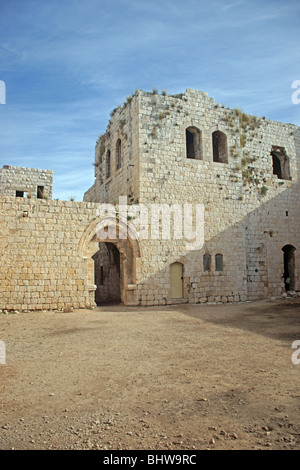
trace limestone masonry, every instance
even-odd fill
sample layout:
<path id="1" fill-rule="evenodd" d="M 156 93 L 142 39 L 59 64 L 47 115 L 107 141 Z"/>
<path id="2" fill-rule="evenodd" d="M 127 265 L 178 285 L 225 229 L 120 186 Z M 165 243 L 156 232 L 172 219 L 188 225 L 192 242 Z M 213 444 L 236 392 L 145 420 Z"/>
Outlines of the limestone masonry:
<path id="1" fill-rule="evenodd" d="M 0 309 L 38 309 L 89 308 L 106 301 L 119 301 L 127 305 L 161 305 L 175 303 L 233 302 L 296 294 L 300 291 L 299 278 L 299 188 L 300 128 L 292 124 L 283 124 L 260 117 L 250 116 L 237 109 L 228 109 L 218 104 L 205 93 L 188 89 L 184 94 L 174 96 L 138 91 L 121 106 L 113 111 L 105 133 L 100 136 L 95 148 L 95 183 L 85 194 L 83 202 L 52 201 L 52 172 L 48 171 L 5 166 L 0 170 L 1 236 Z M 197 249 L 186 248 L 190 240 L 178 215 L 185 205 L 204 209 L 200 227 L 194 212 L 192 222 L 196 236 L 201 232 L 202 242 Z M 154 210 L 159 210 L 161 224 L 159 234 L 153 228 Z M 171 237 L 164 237 L 161 227 L 169 221 Z M 148 231 L 148 237 L 134 237 L 145 225 Z M 146 210 L 147 218 L 141 222 L 141 209 Z M 124 220 L 124 201 L 128 206 Z M 103 207 L 109 207 L 108 214 L 103 213 Z M 117 237 L 111 236 L 115 227 Z"/>
<path id="2" fill-rule="evenodd" d="M 43 170 L 4 165 L 2 169 L 0 169 L 0 188 L 1 194 L 15 197 L 19 197 L 51 199 L 52 197 L 53 171 L 49 170 Z"/>

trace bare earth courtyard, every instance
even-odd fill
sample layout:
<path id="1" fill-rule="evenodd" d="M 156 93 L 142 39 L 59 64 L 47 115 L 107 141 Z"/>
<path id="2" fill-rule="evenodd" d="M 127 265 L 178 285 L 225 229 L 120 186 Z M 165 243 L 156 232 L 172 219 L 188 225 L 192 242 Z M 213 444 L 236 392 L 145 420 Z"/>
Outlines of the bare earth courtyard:
<path id="1" fill-rule="evenodd" d="M 300 339 L 300 298 L 218 305 L 182 305 L 163 307 L 141 307 L 105 306 L 92 310 L 78 310 L 70 312 L 39 312 L 0 314 L 0 339 L 6 344 L 6 364 L 0 364 L 0 449 L 54 449 L 172 450 L 237 449 L 300 449 L 300 365 L 292 363 L 293 342 Z"/>

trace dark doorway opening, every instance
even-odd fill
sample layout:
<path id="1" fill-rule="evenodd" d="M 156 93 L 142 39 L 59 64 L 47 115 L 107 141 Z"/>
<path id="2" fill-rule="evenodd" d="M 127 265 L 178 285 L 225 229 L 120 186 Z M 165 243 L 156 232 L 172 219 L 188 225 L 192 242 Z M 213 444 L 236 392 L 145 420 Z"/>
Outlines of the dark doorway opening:
<path id="1" fill-rule="evenodd" d="M 283 253 L 284 269 L 283 278 L 284 276 L 285 290 L 287 291 L 291 291 L 295 289 L 295 252 L 296 248 L 291 245 L 285 245 L 282 249 Z"/>
<path id="2" fill-rule="evenodd" d="M 100 305 L 110 303 L 121 303 L 120 274 L 120 253 L 117 247 L 113 243 L 105 242 L 99 242 L 99 250 L 93 255 L 94 265 L 95 284 L 97 287 L 95 293 L 95 301 L 97 305 Z"/>

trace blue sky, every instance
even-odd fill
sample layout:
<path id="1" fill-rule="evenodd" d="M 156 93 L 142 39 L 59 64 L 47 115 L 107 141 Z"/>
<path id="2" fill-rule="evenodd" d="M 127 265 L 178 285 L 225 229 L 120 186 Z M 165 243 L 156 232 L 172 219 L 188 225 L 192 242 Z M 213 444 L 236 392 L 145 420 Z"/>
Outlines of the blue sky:
<path id="1" fill-rule="evenodd" d="M 98 136 L 105 131 L 112 110 L 121 104 L 136 88 L 151 91 L 154 86 L 159 92 L 164 89 L 170 94 L 183 92 L 188 88 L 205 91 L 218 102 L 230 107 L 238 107 L 250 114 L 300 125 L 300 105 L 292 104 L 292 82 L 300 79 L 300 0 L 209 0 L 41 0 L 0 0 L 0 79 L 6 83 L 6 105 L 0 105 L 0 168 L 4 164 L 54 170 L 54 198 L 82 200 L 84 192 L 94 183 L 94 148 Z"/>

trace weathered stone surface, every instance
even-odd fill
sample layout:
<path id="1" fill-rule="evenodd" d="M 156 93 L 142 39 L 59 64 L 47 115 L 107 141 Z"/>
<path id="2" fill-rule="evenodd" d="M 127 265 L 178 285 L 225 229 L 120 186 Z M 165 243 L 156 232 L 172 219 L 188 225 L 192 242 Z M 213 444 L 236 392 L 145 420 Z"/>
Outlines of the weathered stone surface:
<path id="1" fill-rule="evenodd" d="M 187 90 L 183 95 L 165 96 L 139 91 L 123 106 L 114 111 L 105 133 L 98 141 L 95 151 L 95 184 L 85 193 L 84 202 L 52 201 L 52 174 L 42 170 L 19 169 L 15 166 L 0 170 L 0 211 L 2 223 L 0 236 L 1 262 L 0 308 L 9 310 L 52 309 L 91 307 L 95 305 L 94 255 L 99 251 L 99 242 L 115 243 L 120 253 L 119 276 L 108 274 L 115 284 L 119 282 L 121 301 L 129 305 L 161 305 L 177 302 L 203 303 L 208 302 L 236 302 L 283 295 L 286 289 L 283 277 L 285 271 L 283 247 L 290 246 L 294 248 L 289 261 L 293 266 L 289 290 L 296 293 L 300 291 L 299 278 L 300 250 L 299 227 L 299 185 L 300 127 L 245 115 L 237 110 L 226 109 L 202 92 Z M 169 208 L 186 204 L 204 206 L 204 245 L 199 249 L 187 249 L 187 237 L 174 237 L 174 228 L 180 228 L 179 221 L 171 216 L 170 237 L 164 237 L 160 227 L 157 234 L 153 228 L 153 206 L 164 204 Z M 109 204 L 118 221 L 118 230 L 124 234 L 129 227 L 133 230 L 127 240 L 122 237 L 115 241 L 110 235 L 97 237 L 98 223 L 106 219 L 99 203 Z M 182 264 L 183 290 L 178 298 L 171 298 L 170 266 L 175 262 Z M 15 190 L 28 191 L 38 185 L 44 186 L 49 199 L 15 198 Z M 148 235 L 135 239 L 134 230 L 141 230 L 139 209 L 143 206 L 146 210 Z M 27 186 L 18 186 L 23 177 L 29 178 Z M 124 215 L 124 201 L 129 205 Z M 45 180 L 38 179 L 43 173 Z"/>
<path id="2" fill-rule="evenodd" d="M 289 245 L 298 248 L 299 242 L 299 211 L 297 201 L 299 197 L 298 169 L 300 154 L 300 129 L 296 126 L 247 115 L 238 110 L 224 109 L 205 93 L 187 89 L 183 95 L 165 96 L 138 91 L 129 103 L 117 109 L 110 120 L 107 130 L 96 147 L 95 185 L 84 195 L 86 200 L 109 202 L 117 201 L 120 195 L 126 196 L 128 204 L 138 201 L 150 209 L 150 204 L 203 204 L 205 208 L 204 231 L 205 244 L 201 250 L 187 252 L 185 248 L 186 240 L 150 240 L 141 241 L 143 256 L 139 282 L 140 303 L 162 303 L 170 301 L 170 264 L 179 260 L 184 266 L 184 297 L 191 302 L 215 301 L 230 302 L 281 295 L 285 288 L 282 276 L 284 272 L 282 247 Z M 187 158 L 187 129 L 193 132 L 198 129 L 194 158 Z M 213 135 L 217 130 L 225 135 L 218 162 L 214 156 Z M 119 138 L 122 143 L 122 169 L 115 170 L 115 147 Z M 294 285 L 292 290 L 299 291 L 298 279 L 299 249 L 295 251 Z M 212 258 L 209 272 L 203 271 L 203 256 L 206 252 Z M 105 176 L 106 154 L 110 150 L 111 168 L 110 179 Z M 222 271 L 216 271 L 216 254 L 224 255 Z M 276 170 L 271 152 L 277 152 L 281 167 L 281 174 Z M 153 301 L 151 290 L 155 291 L 156 295 Z"/>
<path id="3" fill-rule="evenodd" d="M 23 193 L 23 197 L 31 198 L 34 199 L 38 197 L 48 199 L 52 199 L 52 192 L 53 172 L 50 170 L 46 170 L 20 167 L 5 165 L 0 170 L 0 194 L 3 195 L 16 196 L 16 192 Z"/>

